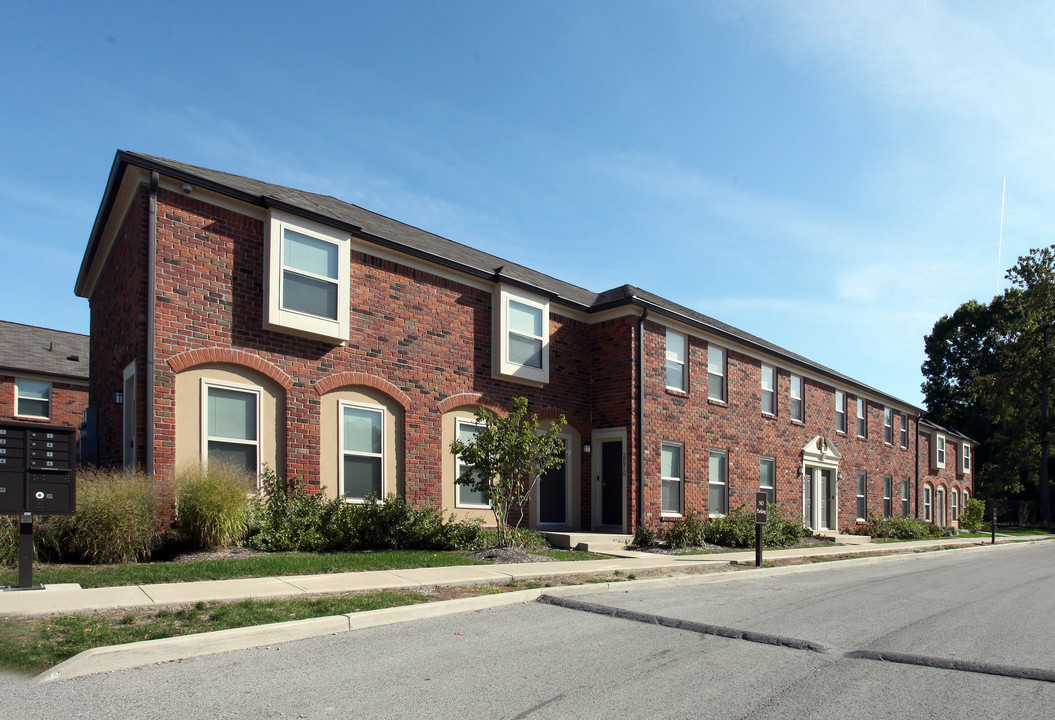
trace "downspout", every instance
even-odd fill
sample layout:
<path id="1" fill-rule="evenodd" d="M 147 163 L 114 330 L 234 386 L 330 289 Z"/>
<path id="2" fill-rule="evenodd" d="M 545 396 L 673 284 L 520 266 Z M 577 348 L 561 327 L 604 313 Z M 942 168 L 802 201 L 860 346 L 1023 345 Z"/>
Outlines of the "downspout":
<path id="1" fill-rule="evenodd" d="M 644 523 L 644 506 L 643 502 L 644 486 L 644 353 L 644 323 L 650 313 L 647 306 L 642 305 L 643 312 L 639 319 L 637 351 L 638 357 L 638 374 L 637 401 L 638 417 L 636 439 L 637 448 L 638 502 L 638 527 L 642 527 Z M 638 300 L 633 295 L 631 301 Z"/>
<path id="2" fill-rule="evenodd" d="M 924 416 L 922 412 L 917 418 L 915 437 L 915 508 L 914 515 L 915 519 L 919 520 L 919 496 L 920 492 L 919 481 L 920 477 L 919 468 L 919 441 L 920 435 L 919 424 Z"/>
<path id="3" fill-rule="evenodd" d="M 148 223 L 148 273 L 146 334 L 147 334 L 145 369 L 146 381 L 145 415 L 146 431 L 145 470 L 149 477 L 153 478 L 154 447 L 155 335 L 156 275 L 157 205 L 159 181 L 159 172 L 152 171 L 150 177 Z"/>

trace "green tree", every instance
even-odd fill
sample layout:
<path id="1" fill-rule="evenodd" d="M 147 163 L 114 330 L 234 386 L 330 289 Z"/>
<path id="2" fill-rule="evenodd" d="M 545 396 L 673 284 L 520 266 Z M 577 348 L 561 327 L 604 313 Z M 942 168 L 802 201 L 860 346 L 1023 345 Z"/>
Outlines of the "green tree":
<path id="1" fill-rule="evenodd" d="M 508 416 L 502 417 L 483 407 L 477 409 L 476 418 L 485 426 L 476 436 L 467 442 L 456 440 L 451 443 L 449 451 L 466 464 L 466 469 L 455 481 L 485 495 L 495 516 L 499 547 L 507 547 L 510 543 L 508 519 L 514 507 L 520 508 L 527 502 L 534 487 L 541 475 L 551 468 L 559 467 L 564 461 L 559 431 L 566 421 L 563 415 L 551 422 L 547 430 L 540 433 L 539 420 L 536 414 L 527 415 L 528 402 L 526 398 L 519 397 L 514 400 L 513 410 Z M 518 513 L 517 528 L 522 518 L 522 513 Z"/>

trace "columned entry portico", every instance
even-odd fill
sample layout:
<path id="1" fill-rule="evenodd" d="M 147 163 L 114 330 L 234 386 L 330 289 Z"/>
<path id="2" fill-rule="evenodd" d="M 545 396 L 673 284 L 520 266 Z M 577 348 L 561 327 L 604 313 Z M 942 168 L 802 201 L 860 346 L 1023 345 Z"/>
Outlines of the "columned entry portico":
<path id="1" fill-rule="evenodd" d="M 830 442 L 819 435 L 802 448 L 803 461 L 800 470 L 802 480 L 802 516 L 805 525 L 814 531 L 823 530 L 838 530 L 838 471 L 841 455 Z"/>

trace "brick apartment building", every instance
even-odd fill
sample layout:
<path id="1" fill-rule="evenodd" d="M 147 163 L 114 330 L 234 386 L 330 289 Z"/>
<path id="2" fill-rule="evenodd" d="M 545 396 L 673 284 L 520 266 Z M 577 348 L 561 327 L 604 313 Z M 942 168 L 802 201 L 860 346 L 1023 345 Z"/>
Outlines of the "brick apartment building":
<path id="1" fill-rule="evenodd" d="M 816 530 L 847 528 L 872 513 L 919 515 L 924 511 L 947 524 L 955 521 L 971 490 L 970 440 L 922 421 L 921 409 L 726 324 L 627 284 L 598 294 L 329 197 L 154 157 L 120 151 L 115 159 L 79 273 L 75 293 L 90 300 L 92 359 L 90 405 L 98 410 L 101 463 L 143 466 L 153 474 L 164 497 L 170 497 L 172 476 L 184 466 L 221 459 L 258 471 L 265 464 L 336 497 L 397 493 L 413 504 L 433 503 L 461 515 L 492 520 L 485 499 L 456 484 L 457 460 L 446 451 L 452 439 L 474 433 L 473 412 L 481 405 L 501 411 L 522 395 L 543 418 L 564 414 L 566 465 L 544 477 L 529 511 L 532 527 L 626 533 L 690 513 L 719 514 L 751 501 L 760 487 Z"/>
<path id="2" fill-rule="evenodd" d="M 76 427 L 82 422 L 84 411 L 88 406 L 89 364 L 89 337 L 85 335 L 0 320 L 0 421 L 35 422 Z"/>

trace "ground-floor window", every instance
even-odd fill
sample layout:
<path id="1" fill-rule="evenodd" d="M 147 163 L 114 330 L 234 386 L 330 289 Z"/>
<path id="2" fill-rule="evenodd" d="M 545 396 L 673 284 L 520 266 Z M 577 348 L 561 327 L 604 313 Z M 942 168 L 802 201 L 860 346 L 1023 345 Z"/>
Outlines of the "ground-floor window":
<path id="1" fill-rule="evenodd" d="M 924 521 L 928 522 L 932 522 L 932 489 L 930 485 L 925 485 L 924 490 L 924 505 L 923 509 L 924 513 Z"/>
<path id="2" fill-rule="evenodd" d="M 683 454 L 684 449 L 681 444 L 663 443 L 661 449 L 661 512 L 665 515 L 682 515 Z"/>
<path id="3" fill-rule="evenodd" d="M 384 477 L 385 460 L 384 455 L 385 440 L 384 435 L 384 409 L 341 402 L 339 406 L 341 417 L 341 456 L 340 477 L 341 495 L 351 500 L 361 501 L 371 494 L 382 500 L 385 496 Z"/>
<path id="4" fill-rule="evenodd" d="M 716 450 L 711 450 L 709 454 L 709 514 L 714 515 L 724 514 L 728 512 L 728 459 L 726 451 Z"/>
<path id="5" fill-rule="evenodd" d="M 892 517 L 892 476 L 884 476 L 883 481 L 883 511 L 885 517 Z"/>
<path id="6" fill-rule="evenodd" d="M 483 490 L 474 490 L 469 486 L 461 484 L 456 484 L 456 507 L 466 508 L 489 509 L 490 504 L 486 494 Z M 483 424 L 477 422 L 459 419 L 456 423 L 457 440 L 469 444 L 484 428 Z M 467 470 L 467 466 L 460 457 L 456 459 L 456 471 L 455 480 Z"/>
<path id="7" fill-rule="evenodd" d="M 950 498 L 951 514 L 951 518 L 953 522 L 957 522 L 959 515 L 959 501 L 958 492 L 956 489 L 952 489 Z"/>
<path id="8" fill-rule="evenodd" d="M 858 520 L 864 520 L 867 518 L 866 511 L 866 494 L 867 476 L 865 471 L 857 471 L 856 511 Z"/>
<path id="9" fill-rule="evenodd" d="M 901 485 L 901 511 L 902 517 L 909 517 L 909 496 L 910 484 L 908 479 L 903 479 Z"/>
<path id="10" fill-rule="evenodd" d="M 775 477 L 775 459 L 762 457 L 760 460 L 760 490 L 766 493 L 767 497 L 767 503 L 772 504 L 776 504 Z"/>
<path id="11" fill-rule="evenodd" d="M 260 404 L 261 390 L 257 387 L 236 385 L 202 380 L 203 436 L 203 458 L 206 464 L 220 463 L 247 470 L 255 476 L 259 475 Z"/>

